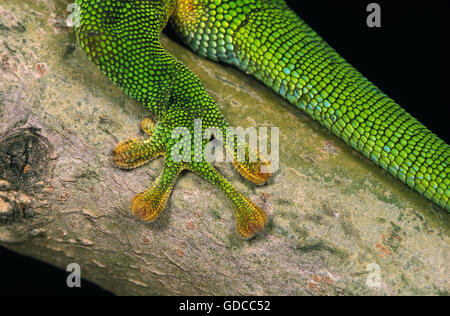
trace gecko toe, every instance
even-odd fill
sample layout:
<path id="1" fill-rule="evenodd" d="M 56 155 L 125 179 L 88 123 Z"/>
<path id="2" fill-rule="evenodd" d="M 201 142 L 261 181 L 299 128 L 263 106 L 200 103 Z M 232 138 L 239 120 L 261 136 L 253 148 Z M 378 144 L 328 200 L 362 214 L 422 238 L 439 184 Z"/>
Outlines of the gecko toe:
<path id="1" fill-rule="evenodd" d="M 141 140 L 132 138 L 124 141 L 118 144 L 113 151 L 113 163 L 120 168 L 125 169 L 133 169 L 141 166 L 145 164 L 151 160 L 163 154 L 159 152 L 151 141 L 151 139 Z"/>
<path id="2" fill-rule="evenodd" d="M 267 215 L 253 202 L 244 196 L 240 196 L 238 201 L 234 201 L 235 207 L 234 206 L 237 226 L 238 232 L 245 238 L 250 238 L 262 230 L 265 226 L 267 222 Z"/>
<path id="3" fill-rule="evenodd" d="M 264 171 L 270 170 L 270 162 L 261 162 L 263 161 L 242 163 L 234 161 L 233 163 L 234 167 L 238 170 L 240 174 L 253 183 L 258 185 L 262 185 L 268 182 L 272 174 Z"/>

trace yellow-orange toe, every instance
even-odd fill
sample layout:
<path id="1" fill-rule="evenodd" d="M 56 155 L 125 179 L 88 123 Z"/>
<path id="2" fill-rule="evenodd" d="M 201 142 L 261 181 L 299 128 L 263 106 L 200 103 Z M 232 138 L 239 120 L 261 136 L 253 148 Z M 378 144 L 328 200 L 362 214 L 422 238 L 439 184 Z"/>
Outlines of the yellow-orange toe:
<path id="1" fill-rule="evenodd" d="M 243 196 L 239 199 L 240 200 L 235 202 L 235 214 L 238 232 L 245 238 L 250 238 L 262 230 L 265 226 L 267 222 L 267 216 L 257 205 L 247 198 Z"/>

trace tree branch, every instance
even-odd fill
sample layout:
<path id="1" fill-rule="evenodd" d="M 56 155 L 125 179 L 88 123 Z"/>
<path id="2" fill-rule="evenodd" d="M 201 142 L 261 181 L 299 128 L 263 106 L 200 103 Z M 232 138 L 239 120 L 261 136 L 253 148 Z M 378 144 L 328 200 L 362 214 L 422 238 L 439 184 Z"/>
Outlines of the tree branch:
<path id="1" fill-rule="evenodd" d="M 276 126 L 280 128 L 280 168 L 269 185 L 256 188 L 239 177 L 229 164 L 217 165 L 221 172 L 269 214 L 270 222 L 265 231 L 252 240 L 242 240 L 236 232 L 231 204 L 219 190 L 191 173 L 184 174 L 178 181 L 167 208 L 153 224 L 141 223 L 129 213 L 129 204 L 133 195 L 145 189 L 161 173 L 162 161 L 158 160 L 145 167 L 128 172 L 117 169 L 111 164 L 111 150 L 118 141 L 139 134 L 138 123 L 150 114 L 140 105 L 130 100 L 89 62 L 77 44 L 72 30 L 64 26 L 65 10 L 68 1 L 48 0 L 36 2 L 3 0 L 0 8 L 0 244 L 14 250 L 63 268 L 73 262 L 80 264 L 82 276 L 117 294 L 217 295 L 394 294 L 448 294 L 449 220 L 447 214 L 413 192 L 362 157 L 310 119 L 253 79 L 231 68 L 208 61 L 193 54 L 164 36 L 163 43 L 175 55 L 183 60 L 199 77 L 234 126 Z M 366 268 L 375 262 L 381 269 L 381 284 L 366 283 L 371 274 Z"/>

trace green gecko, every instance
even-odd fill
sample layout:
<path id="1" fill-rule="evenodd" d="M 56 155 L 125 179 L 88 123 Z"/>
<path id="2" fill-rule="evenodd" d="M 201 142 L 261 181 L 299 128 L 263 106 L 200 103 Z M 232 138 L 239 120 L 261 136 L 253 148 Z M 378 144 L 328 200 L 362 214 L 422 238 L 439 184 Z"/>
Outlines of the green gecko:
<path id="1" fill-rule="evenodd" d="M 150 136 L 146 140 L 130 139 L 118 144 L 113 152 L 113 163 L 124 169 L 136 168 L 160 156 L 164 156 L 164 170 L 148 189 L 134 197 L 131 204 L 132 213 L 143 221 L 154 221 L 164 209 L 178 175 L 184 170 L 192 171 L 220 188 L 232 200 L 239 234 L 248 239 L 264 228 L 268 217 L 257 205 L 243 195 L 200 154 L 210 140 L 204 139 L 198 144 L 188 144 L 189 152 L 182 152 L 192 159 L 177 161 L 171 153 L 177 141 L 171 135 L 179 128 L 187 128 L 193 135 L 196 127 L 193 121 L 202 120 L 201 129 L 216 128 L 226 134 L 229 124 L 198 78 L 181 62 L 165 50 L 159 42 L 160 33 L 169 21 L 186 44 L 200 55 L 235 66 L 266 84 L 295 106 L 303 110 L 340 138 L 397 178 L 450 212 L 450 147 L 405 111 L 348 63 L 290 9 L 284 0 L 75 0 L 80 7 L 79 22 L 76 32 L 80 45 L 95 64 L 130 97 L 139 101 L 159 118 L 157 124 L 146 118 L 142 123 L 142 129 Z M 265 184 L 271 175 L 262 170 L 270 165 L 260 154 L 236 137 L 235 142 L 228 149 L 234 157 L 234 166 L 246 178 L 256 184 Z M 245 150 L 245 161 L 237 159 L 238 150 Z M 249 160 L 250 153 L 256 153 L 257 161 Z"/>

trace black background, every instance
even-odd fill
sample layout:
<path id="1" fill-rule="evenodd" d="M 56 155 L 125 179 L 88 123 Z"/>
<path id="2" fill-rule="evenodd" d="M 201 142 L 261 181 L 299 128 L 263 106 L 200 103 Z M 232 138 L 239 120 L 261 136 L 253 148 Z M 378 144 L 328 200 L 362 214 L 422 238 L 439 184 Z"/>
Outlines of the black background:
<path id="1" fill-rule="evenodd" d="M 434 132 L 449 143 L 448 112 L 448 105 L 444 105 L 444 89 L 443 80 L 445 72 L 443 62 L 443 39 L 448 37 L 448 32 L 444 32 L 444 8 L 440 1 L 424 1 L 416 4 L 410 1 L 400 0 L 373 1 L 297 0 L 288 2 L 291 7 L 346 59 L 368 78 Z M 106 295 L 111 294 L 84 280 L 81 289 L 68 289 L 65 284 L 67 273 L 44 263 L 18 255 L 0 247 L 0 294 Z M 370 2 L 380 3 L 382 12 L 382 28 L 368 28 L 366 24 L 367 13 L 366 8 Z M 169 36 L 173 36 L 169 30 Z"/>
<path id="2" fill-rule="evenodd" d="M 292 0 L 288 2 L 306 22 L 348 61 L 377 86 L 431 130 L 448 143 L 450 143 L 448 105 L 444 105 L 444 90 L 443 79 L 445 73 L 443 61 L 443 39 L 448 39 L 448 31 L 444 31 L 444 22 L 443 18 L 444 8 L 443 1 L 408 1 L 402 0 L 388 1 L 344 1 L 323 0 L 305 1 Z M 370 28 L 365 25 L 368 14 L 366 11 L 367 5 L 373 2 L 380 4 L 382 16 L 381 28 Z"/>

